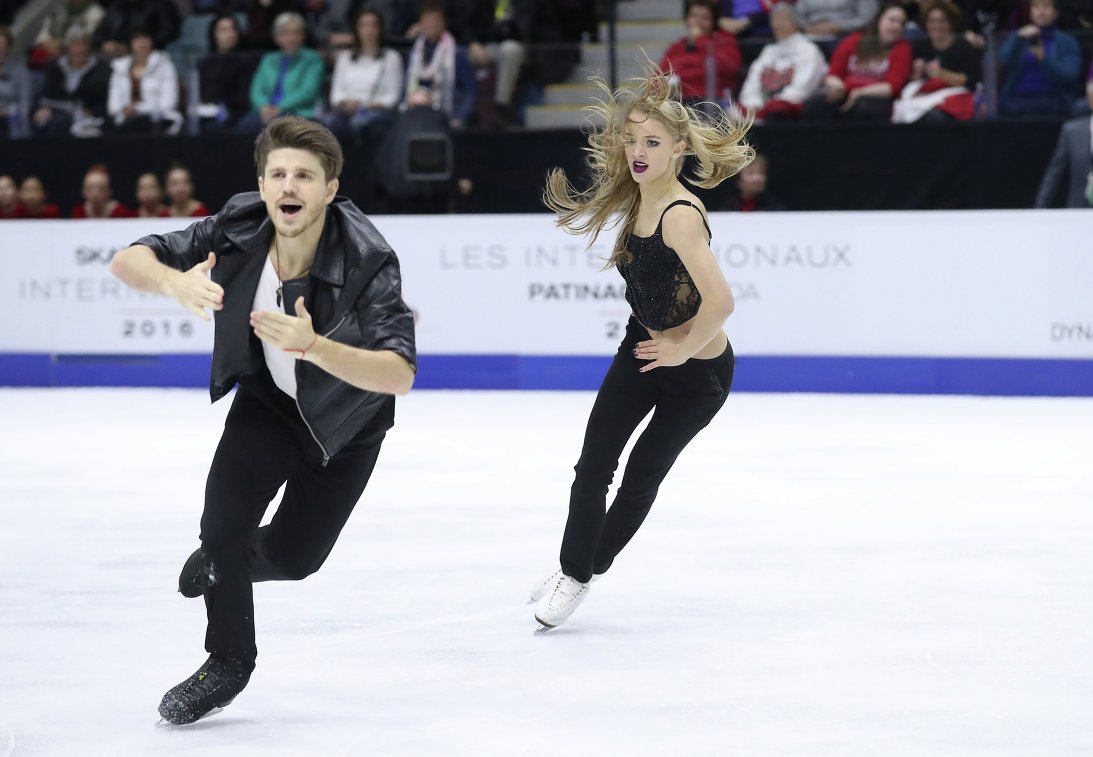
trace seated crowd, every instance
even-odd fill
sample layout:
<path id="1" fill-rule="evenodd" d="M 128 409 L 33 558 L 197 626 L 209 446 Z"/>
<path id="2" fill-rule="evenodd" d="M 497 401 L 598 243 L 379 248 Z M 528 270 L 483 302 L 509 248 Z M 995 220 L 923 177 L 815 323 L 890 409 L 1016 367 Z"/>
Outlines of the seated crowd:
<path id="1" fill-rule="evenodd" d="M 600 36 L 603 3 L 584 0 L 52 0 L 35 4 L 40 24 L 20 48 L 9 26 L 25 2 L 8 3 L 9 18 L 0 13 L 0 136 L 46 139 L 120 133 L 254 134 L 281 113 L 320 120 L 341 137 L 381 146 L 391 124 L 408 113 L 434 114 L 447 130 L 470 126 L 503 128 L 521 123 L 521 106 L 538 101 L 545 85 L 567 79 L 580 59 L 580 43 Z M 683 35 L 668 47 L 658 62 L 675 73 L 683 98 L 706 108 L 726 108 L 762 121 L 847 120 L 903 123 L 966 120 L 987 115 L 1064 117 L 1088 112 L 1087 82 L 1093 82 L 1093 1 L 1084 0 L 682 0 Z M 129 206 L 114 199 L 107 169 L 93 165 L 83 180 L 83 202 L 66 215 L 90 218 L 207 214 L 194 195 L 186 168 L 140 176 Z M 61 215 L 38 178 L 0 176 L 0 218 L 47 218 Z M 759 161 L 739 185 L 743 210 L 778 205 L 765 194 L 766 162 Z"/>
<path id="2" fill-rule="evenodd" d="M 961 8 L 952 0 L 798 0 L 794 3 L 759 0 L 685 0 L 685 35 L 668 48 L 659 64 L 676 72 L 683 97 L 696 102 L 713 102 L 752 115 L 757 121 L 794 119 L 890 121 L 895 122 L 966 120 L 986 113 L 985 73 L 995 74 L 998 114 L 1009 116 L 1064 116 L 1085 113 L 1084 83 L 1093 77 L 1093 67 L 1083 63 L 1093 54 L 1093 3 L 1064 0 L 1026 0 L 1007 2 L 965 0 Z M 996 32 L 990 40 L 982 32 Z"/>
<path id="3" fill-rule="evenodd" d="M 6 4 L 0 19 L 0 136 L 96 136 L 106 132 L 180 133 L 188 120 L 194 133 L 255 132 L 277 114 L 294 114 L 322 120 L 344 136 L 387 122 L 397 109 L 424 105 L 445 111 L 454 129 L 470 123 L 505 126 L 517 123 L 520 87 L 525 98 L 546 83 L 565 79 L 579 56 L 577 42 L 596 34 L 597 17 L 590 3 L 549 0 L 141 0 L 46 0 L 47 10 L 25 1 Z M 9 25 L 25 6 L 40 26 L 37 35 L 18 46 Z"/>
<path id="4" fill-rule="evenodd" d="M 453 127 L 519 124 L 521 105 L 535 101 L 545 84 L 566 79 L 579 57 L 579 41 L 598 36 L 597 3 L 558 0 L 51 0 L 36 35 L 14 55 L 10 27 L 0 26 L 0 134 L 41 137 L 92 136 L 108 131 L 179 133 L 188 119 L 193 133 L 255 132 L 280 112 L 321 119 L 343 137 L 384 126 L 400 108 L 427 106 L 444 111 Z M 667 49 L 660 62 L 674 68 L 686 99 L 731 103 L 761 120 L 790 118 L 927 120 L 968 118 L 983 111 L 983 81 L 995 82 L 1000 115 L 1065 115 L 1082 106 L 1093 24 L 1093 5 L 1086 0 L 886 0 L 795 0 L 684 0 L 684 35 Z"/>
<path id="5" fill-rule="evenodd" d="M 64 214 L 58 205 L 49 202 L 46 188 L 37 176 L 31 175 L 24 178 L 18 184 L 11 175 L 0 175 L 0 219 L 52 219 L 64 217 L 79 219 L 95 219 L 153 217 L 203 217 L 211 214 L 208 207 L 194 197 L 194 186 L 189 170 L 181 163 L 173 163 L 162 179 L 153 172 L 144 173 L 138 179 L 132 196 L 136 202 L 126 205 L 115 198 L 109 171 L 104 164 L 94 164 L 84 174 L 81 193 L 83 200 Z"/>

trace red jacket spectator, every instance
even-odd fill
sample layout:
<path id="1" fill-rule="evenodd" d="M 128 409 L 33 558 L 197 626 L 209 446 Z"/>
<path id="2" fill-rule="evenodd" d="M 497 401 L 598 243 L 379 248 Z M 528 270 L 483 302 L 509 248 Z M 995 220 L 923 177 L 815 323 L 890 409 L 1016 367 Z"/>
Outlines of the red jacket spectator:
<path id="1" fill-rule="evenodd" d="M 721 99 L 726 88 L 735 95 L 738 90 L 741 52 L 734 36 L 716 29 L 716 9 L 711 0 L 687 0 L 685 18 L 688 34 L 669 47 L 660 61 L 660 69 L 667 71 L 670 66 L 679 78 L 682 97 L 686 100 Z M 715 92 L 708 92 L 707 80 L 708 65 L 713 62 Z"/>
<path id="2" fill-rule="evenodd" d="M 892 97 L 897 97 L 910 78 L 913 58 L 911 45 L 905 40 L 896 41 L 889 50 L 887 57 L 881 59 L 859 62 L 855 53 L 862 36 L 861 31 L 849 35 L 840 42 L 832 54 L 828 74 L 842 79 L 848 92 L 871 84 L 885 82 L 892 86 Z"/>
<path id="3" fill-rule="evenodd" d="M 704 99 L 720 99 L 727 88 L 735 95 L 738 91 L 741 62 L 741 52 L 734 36 L 717 30 L 713 34 L 697 38 L 689 49 L 690 39 L 684 37 L 669 47 L 660 63 L 662 70 L 667 70 L 669 63 L 680 79 L 682 97 L 687 100 Z M 714 93 L 707 93 L 707 61 L 711 44 L 716 76 L 716 89 Z"/>
<path id="4" fill-rule="evenodd" d="M 84 178 L 82 189 L 84 202 L 74 207 L 72 213 L 72 218 L 78 219 L 99 218 L 122 218 L 133 217 L 133 212 L 112 198 L 112 192 L 110 176 L 107 168 L 99 163 L 89 168 Z"/>
<path id="5" fill-rule="evenodd" d="M 193 183 L 191 175 L 187 168 L 179 163 L 174 163 L 168 171 L 166 177 L 166 193 L 168 201 L 167 215 L 173 217 L 202 217 L 211 215 L 206 205 L 193 197 Z"/>

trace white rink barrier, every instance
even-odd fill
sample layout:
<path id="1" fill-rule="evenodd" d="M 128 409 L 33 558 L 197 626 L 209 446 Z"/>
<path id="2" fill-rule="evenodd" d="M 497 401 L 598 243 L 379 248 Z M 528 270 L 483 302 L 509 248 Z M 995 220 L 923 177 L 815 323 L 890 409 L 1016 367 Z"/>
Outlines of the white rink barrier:
<path id="1" fill-rule="evenodd" d="M 736 296 L 736 310 L 726 326 L 738 358 L 735 388 L 755 390 L 961 392 L 1017 394 L 1093 394 L 1093 214 L 1082 211 L 712 214 L 713 250 Z M 594 388 L 620 338 L 629 310 L 619 274 L 601 267 L 615 236 L 609 229 L 593 248 L 556 228 L 547 213 L 530 215 L 390 216 L 372 219 L 400 256 L 405 297 L 418 314 L 419 386 L 522 388 Z M 2 222 L 5 275 L 0 287 L 15 313 L 0 325 L 0 383 L 22 385 L 108 384 L 200 385 L 206 382 L 212 327 L 165 298 L 133 293 L 111 277 L 107 269 L 112 253 L 144 234 L 180 228 L 178 219 Z"/>

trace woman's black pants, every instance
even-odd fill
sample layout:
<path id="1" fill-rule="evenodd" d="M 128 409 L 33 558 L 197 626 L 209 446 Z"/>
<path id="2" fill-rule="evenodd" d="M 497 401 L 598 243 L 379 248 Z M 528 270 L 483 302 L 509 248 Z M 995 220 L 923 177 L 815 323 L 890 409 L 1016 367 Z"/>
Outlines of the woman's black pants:
<path id="1" fill-rule="evenodd" d="M 584 583 L 594 574 L 604 573 L 634 535 L 649 512 L 660 485 L 684 447 L 711 421 L 727 399 L 733 377 L 734 359 L 730 345 L 716 359 L 692 359 L 678 367 L 659 367 L 643 374 L 638 370 L 649 362 L 633 356 L 636 343 L 650 338 L 646 330 L 632 316 L 627 324 L 626 335 L 602 383 L 590 415 L 572 489 L 569 510 L 560 556 L 563 573 Z M 633 447 L 613 504 L 606 510 L 606 497 L 622 452 L 635 429 L 652 410 L 653 416 Z"/>

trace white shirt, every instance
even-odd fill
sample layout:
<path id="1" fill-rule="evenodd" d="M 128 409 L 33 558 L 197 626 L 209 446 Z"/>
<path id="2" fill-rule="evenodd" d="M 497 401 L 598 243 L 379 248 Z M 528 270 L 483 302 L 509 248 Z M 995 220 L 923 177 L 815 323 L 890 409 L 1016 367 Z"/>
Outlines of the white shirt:
<path id="1" fill-rule="evenodd" d="M 295 373 L 296 360 L 292 354 L 262 340 L 263 352 L 267 366 L 275 383 L 281 390 L 295 399 L 297 395 L 297 387 Z M 253 306 L 253 311 L 265 311 L 284 312 L 283 305 L 277 304 L 277 291 L 282 285 L 275 270 L 271 258 L 267 255 L 255 295 Z"/>
<path id="2" fill-rule="evenodd" d="M 773 98 L 794 103 L 802 103 L 819 90 L 827 69 L 827 64 L 819 47 L 799 32 L 781 40 L 767 44 L 750 67 L 739 98 L 740 103 L 750 109 L 760 109 L 766 105 L 769 95 L 768 90 L 781 85 Z"/>
<path id="3" fill-rule="evenodd" d="M 336 58 L 331 88 L 330 102 L 333 107 L 346 100 L 358 100 L 366 106 L 375 103 L 391 109 L 401 101 L 404 74 L 402 59 L 398 53 L 390 49 L 385 49 L 379 59 L 358 57 L 354 62 L 351 51 L 341 51 Z"/>
<path id="4" fill-rule="evenodd" d="M 123 119 L 122 112 L 125 106 L 133 104 L 139 113 L 147 115 L 158 115 L 163 118 L 181 123 L 181 115 L 178 110 L 179 86 L 176 69 L 166 53 L 154 49 L 150 54 L 140 83 L 141 99 L 137 102 L 132 102 L 132 81 L 129 75 L 133 56 L 125 56 L 113 62 L 108 94 L 108 111 L 119 125 Z"/>

